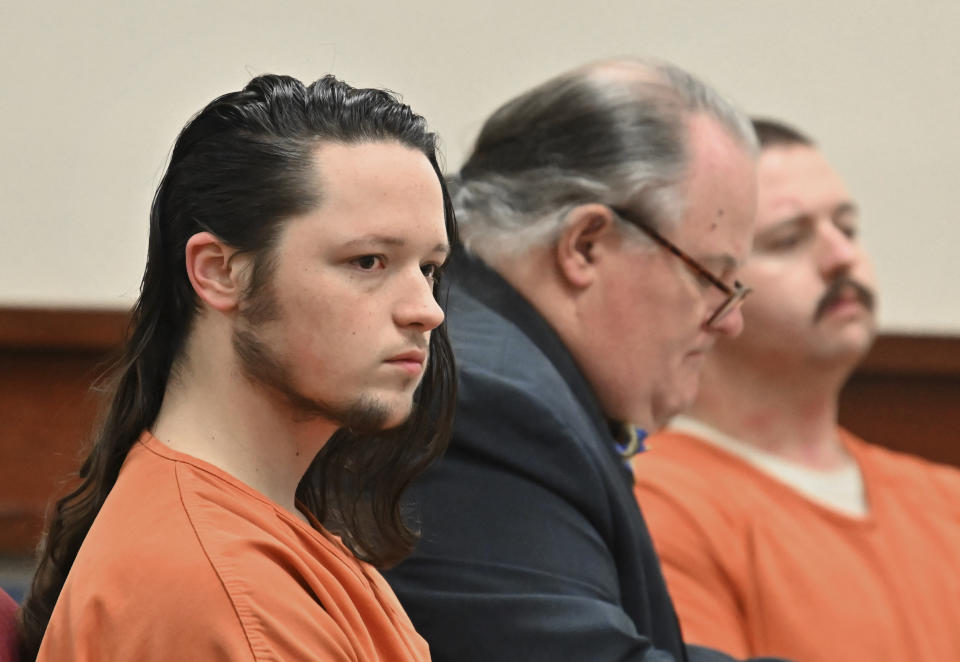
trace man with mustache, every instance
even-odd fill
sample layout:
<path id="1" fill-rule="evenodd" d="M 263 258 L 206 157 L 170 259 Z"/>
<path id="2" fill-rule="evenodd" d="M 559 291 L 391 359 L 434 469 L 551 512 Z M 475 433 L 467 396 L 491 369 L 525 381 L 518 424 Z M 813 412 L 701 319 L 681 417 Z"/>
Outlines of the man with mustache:
<path id="1" fill-rule="evenodd" d="M 636 494 L 652 531 L 686 639 L 740 655 L 778 655 L 808 662 L 824 660 L 960 660 L 960 575 L 956 563 L 960 540 L 960 471 L 870 445 L 837 426 L 838 397 L 843 384 L 870 346 L 875 333 L 873 268 L 858 238 L 858 209 L 839 176 L 809 138 L 778 122 L 753 120 L 762 149 L 758 164 L 758 215 L 752 252 L 740 274 L 755 290 L 743 308 L 745 331 L 739 338 L 721 338 L 705 362 L 700 394 L 689 418 L 674 421 L 666 433 L 651 438 L 648 452 L 635 458 Z"/>

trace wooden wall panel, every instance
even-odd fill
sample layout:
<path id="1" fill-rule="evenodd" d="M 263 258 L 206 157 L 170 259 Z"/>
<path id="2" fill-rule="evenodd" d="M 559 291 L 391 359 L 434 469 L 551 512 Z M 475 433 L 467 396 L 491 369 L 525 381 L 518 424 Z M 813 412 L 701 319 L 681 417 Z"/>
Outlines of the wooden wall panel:
<path id="1" fill-rule="evenodd" d="M 29 554 L 39 538 L 44 512 L 53 494 L 64 492 L 93 424 L 99 402 L 90 389 L 123 337 L 128 315 L 123 311 L 0 309 L 0 554 Z M 841 422 L 869 441 L 960 466 L 960 337 L 918 337 L 890 335 L 880 338 L 843 393 L 841 401 Z"/>
<path id="2" fill-rule="evenodd" d="M 865 439 L 891 448 L 920 455 L 938 461 L 960 466 L 960 337 L 902 336 L 887 335 L 879 338 L 868 356 L 845 387 L 840 404 L 840 418 L 842 423 Z"/>
<path id="3" fill-rule="evenodd" d="M 919 455 L 938 461 L 960 466 L 960 377 L 917 375 L 866 375 L 858 374 L 847 386 L 841 399 L 840 417 L 843 424 L 865 439 L 894 449 Z"/>
<path id="4" fill-rule="evenodd" d="M 74 353 L 67 351 L 25 351 L 17 354 L 0 350 L 0 419 L 3 462 L 0 466 L 0 551 L 20 551 L 38 538 L 45 505 L 53 493 L 67 486 L 63 479 L 76 468 L 80 444 L 88 436 L 94 420 L 96 403 L 88 388 L 96 375 L 96 364 L 104 357 L 94 353 Z"/>
<path id="5" fill-rule="evenodd" d="M 79 456 L 93 426 L 99 402 L 90 388 L 121 341 L 128 316 L 125 311 L 0 309 L 0 472 L 0 554 L 28 554 L 39 541 L 45 510 L 53 495 L 65 493 L 71 484 L 70 474 L 77 469 Z"/>

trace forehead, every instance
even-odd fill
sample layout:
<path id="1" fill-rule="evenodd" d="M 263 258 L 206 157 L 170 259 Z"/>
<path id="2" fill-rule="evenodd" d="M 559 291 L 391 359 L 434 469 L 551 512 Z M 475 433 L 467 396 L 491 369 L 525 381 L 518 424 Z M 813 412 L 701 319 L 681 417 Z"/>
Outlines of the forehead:
<path id="1" fill-rule="evenodd" d="M 314 224 L 335 241 L 339 238 L 347 239 L 362 233 L 400 233 L 423 237 L 425 242 L 445 241 L 446 235 L 442 190 L 438 176 L 426 156 L 420 151 L 392 141 L 354 144 L 325 143 L 318 146 L 315 155 L 316 170 L 312 175 L 320 195 L 321 206 L 306 216 L 322 222 Z"/>
<path id="2" fill-rule="evenodd" d="M 684 194 L 686 198 L 684 217 L 675 237 L 696 256 L 725 262 L 741 263 L 748 252 L 752 237 L 756 207 L 756 165 L 753 155 L 714 119 L 703 115 L 695 115 L 689 123 L 689 162 Z"/>
<path id="3" fill-rule="evenodd" d="M 817 149 L 802 145 L 768 147 L 761 153 L 758 163 L 758 230 L 789 217 L 831 211 L 842 203 L 850 201 L 850 196 L 843 181 L 821 153 Z"/>
<path id="4" fill-rule="evenodd" d="M 400 198 L 434 198 L 442 202 L 438 178 L 426 156 L 420 151 L 392 141 L 380 141 L 355 144 L 323 143 L 316 149 L 315 156 L 316 169 L 315 176 L 320 187 L 324 205 L 333 206 L 367 201 L 374 202 L 387 197 Z"/>

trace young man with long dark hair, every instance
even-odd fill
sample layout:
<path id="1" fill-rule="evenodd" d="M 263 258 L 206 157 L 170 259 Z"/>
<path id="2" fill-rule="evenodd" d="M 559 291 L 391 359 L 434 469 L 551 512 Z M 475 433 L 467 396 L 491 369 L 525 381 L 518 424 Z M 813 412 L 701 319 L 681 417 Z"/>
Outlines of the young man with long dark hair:
<path id="1" fill-rule="evenodd" d="M 400 493 L 445 447 L 452 419 L 453 362 L 436 296 L 437 280 L 455 236 L 452 208 L 436 159 L 436 140 L 420 117 L 385 91 L 352 88 L 329 76 L 307 86 L 289 77 L 263 76 L 209 104 L 182 130 L 153 203 L 147 265 L 109 408 L 82 468 L 80 487 L 57 503 L 42 549 L 39 568 L 21 615 L 25 657 L 47 660 L 259 660 L 263 659 L 428 660 L 428 650 L 376 569 L 396 562 L 409 552 L 415 538 L 400 518 Z"/>

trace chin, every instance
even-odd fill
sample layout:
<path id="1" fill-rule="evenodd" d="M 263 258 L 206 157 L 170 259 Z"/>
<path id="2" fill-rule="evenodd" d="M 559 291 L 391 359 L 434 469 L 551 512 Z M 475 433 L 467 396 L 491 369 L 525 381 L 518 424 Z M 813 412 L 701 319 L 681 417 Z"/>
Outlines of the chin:
<path id="1" fill-rule="evenodd" d="M 669 398 L 665 399 L 663 405 L 654 412 L 654 420 L 655 426 L 647 432 L 653 432 L 662 428 L 668 424 L 671 419 L 690 410 L 695 403 L 699 388 L 699 375 L 682 388 L 679 388 L 670 394 Z"/>
<path id="2" fill-rule="evenodd" d="M 399 427 L 409 420 L 414 411 L 414 404 L 412 399 L 404 403 L 397 403 L 391 406 L 384 424 L 384 429 L 391 429 Z"/>
<path id="3" fill-rule="evenodd" d="M 819 353 L 824 360 L 843 360 L 858 361 L 865 356 L 870 349 L 875 338 L 875 330 L 871 328 L 860 327 L 848 328 L 840 337 L 822 347 Z"/>
<path id="4" fill-rule="evenodd" d="M 693 403 L 693 399 L 687 400 L 688 399 L 678 400 L 662 405 L 654 410 L 651 423 L 646 431 L 651 434 L 664 428 L 669 423 L 671 419 L 689 409 Z"/>

